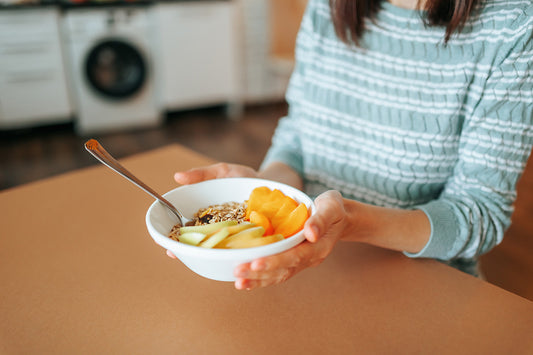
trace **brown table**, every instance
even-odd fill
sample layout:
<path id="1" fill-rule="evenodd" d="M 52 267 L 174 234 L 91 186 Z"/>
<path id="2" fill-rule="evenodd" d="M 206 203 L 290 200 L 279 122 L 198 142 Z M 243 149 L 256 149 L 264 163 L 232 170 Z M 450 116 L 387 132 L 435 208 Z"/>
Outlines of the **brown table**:
<path id="1" fill-rule="evenodd" d="M 283 285 L 249 292 L 235 290 L 232 284 L 204 279 L 191 272 L 179 262 L 166 257 L 163 249 L 153 243 L 144 224 L 145 211 L 152 201 L 150 197 L 103 166 L 97 166 L 1 192 L 0 283 L 0 353 L 5 354 L 330 354 L 424 353 L 513 354 L 533 353 L 533 303 L 501 289 L 434 261 L 408 259 L 401 254 L 359 244 L 339 243 L 331 257 L 318 267 L 305 271 Z M 174 171 L 207 164 L 212 160 L 175 145 L 122 160 L 124 165 L 161 192 L 175 187 L 172 177 Z"/>

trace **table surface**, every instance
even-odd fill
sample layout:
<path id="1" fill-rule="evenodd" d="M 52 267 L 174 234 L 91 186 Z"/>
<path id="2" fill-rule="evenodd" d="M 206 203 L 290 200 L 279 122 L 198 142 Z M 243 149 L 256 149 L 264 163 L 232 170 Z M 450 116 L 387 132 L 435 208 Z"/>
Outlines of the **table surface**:
<path id="1" fill-rule="evenodd" d="M 306 270 L 284 284 L 254 291 L 236 291 L 231 283 L 212 281 L 196 275 L 179 262 L 166 257 L 164 250 L 151 241 L 144 223 L 145 212 L 153 200 L 132 184 L 102 166 L 96 166 L 1 192 L 0 283 L 2 299 L 0 303 L 0 353 L 181 354 L 362 353 L 508 353 L 512 354 L 533 353 L 533 303 L 497 287 L 432 260 L 412 260 L 398 253 L 356 243 L 339 243 L 329 258 L 320 266 Z M 176 144 L 121 160 L 123 164 L 141 179 L 162 192 L 176 187 L 171 175 L 176 171 L 212 163 L 209 159 Z"/>

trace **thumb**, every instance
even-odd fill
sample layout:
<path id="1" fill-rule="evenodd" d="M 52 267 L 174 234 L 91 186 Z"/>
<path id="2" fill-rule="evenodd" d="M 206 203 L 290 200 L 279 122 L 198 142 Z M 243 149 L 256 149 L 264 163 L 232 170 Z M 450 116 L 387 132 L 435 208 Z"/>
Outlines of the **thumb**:
<path id="1" fill-rule="evenodd" d="M 325 234 L 330 230 L 332 226 L 342 221 L 345 215 L 344 205 L 342 195 L 337 191 L 332 190 L 323 193 L 316 198 L 314 203 L 315 205 L 316 212 L 309 218 L 304 226 L 304 234 L 307 240 L 311 242 L 316 242 Z"/>

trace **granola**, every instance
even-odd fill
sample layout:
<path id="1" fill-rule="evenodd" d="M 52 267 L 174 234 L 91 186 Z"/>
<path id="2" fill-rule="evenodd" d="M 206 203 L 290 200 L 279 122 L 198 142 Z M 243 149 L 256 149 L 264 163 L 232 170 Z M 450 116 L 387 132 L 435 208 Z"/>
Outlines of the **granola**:
<path id="1" fill-rule="evenodd" d="M 230 220 L 235 220 L 239 223 L 243 222 L 247 219 L 245 218 L 247 205 L 246 203 L 232 202 L 228 202 L 223 204 L 212 205 L 198 210 L 194 216 L 192 221 L 188 222 L 187 225 L 192 226 L 196 226 Z M 179 225 L 175 225 L 169 234 L 170 239 L 178 241 L 179 231 Z"/>
<path id="2" fill-rule="evenodd" d="M 246 203 L 231 202 L 227 202 L 227 203 L 215 205 L 208 206 L 207 208 L 200 209 L 194 216 L 192 225 L 202 225 L 210 223 L 214 223 L 229 220 L 235 220 L 239 223 L 245 221 L 246 209 L 247 208 Z"/>

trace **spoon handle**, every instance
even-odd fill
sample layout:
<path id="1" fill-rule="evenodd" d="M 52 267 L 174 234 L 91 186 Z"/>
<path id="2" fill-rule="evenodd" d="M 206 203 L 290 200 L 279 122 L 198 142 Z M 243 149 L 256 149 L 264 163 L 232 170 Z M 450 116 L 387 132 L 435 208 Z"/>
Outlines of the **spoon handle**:
<path id="1" fill-rule="evenodd" d="M 91 139 L 85 143 L 86 150 L 102 163 L 111 169 L 139 187 L 159 201 L 164 205 L 179 218 L 180 223 L 183 223 L 184 218 L 182 214 L 168 201 L 147 185 L 140 180 L 130 172 L 108 153 L 98 141 L 94 139 Z"/>

